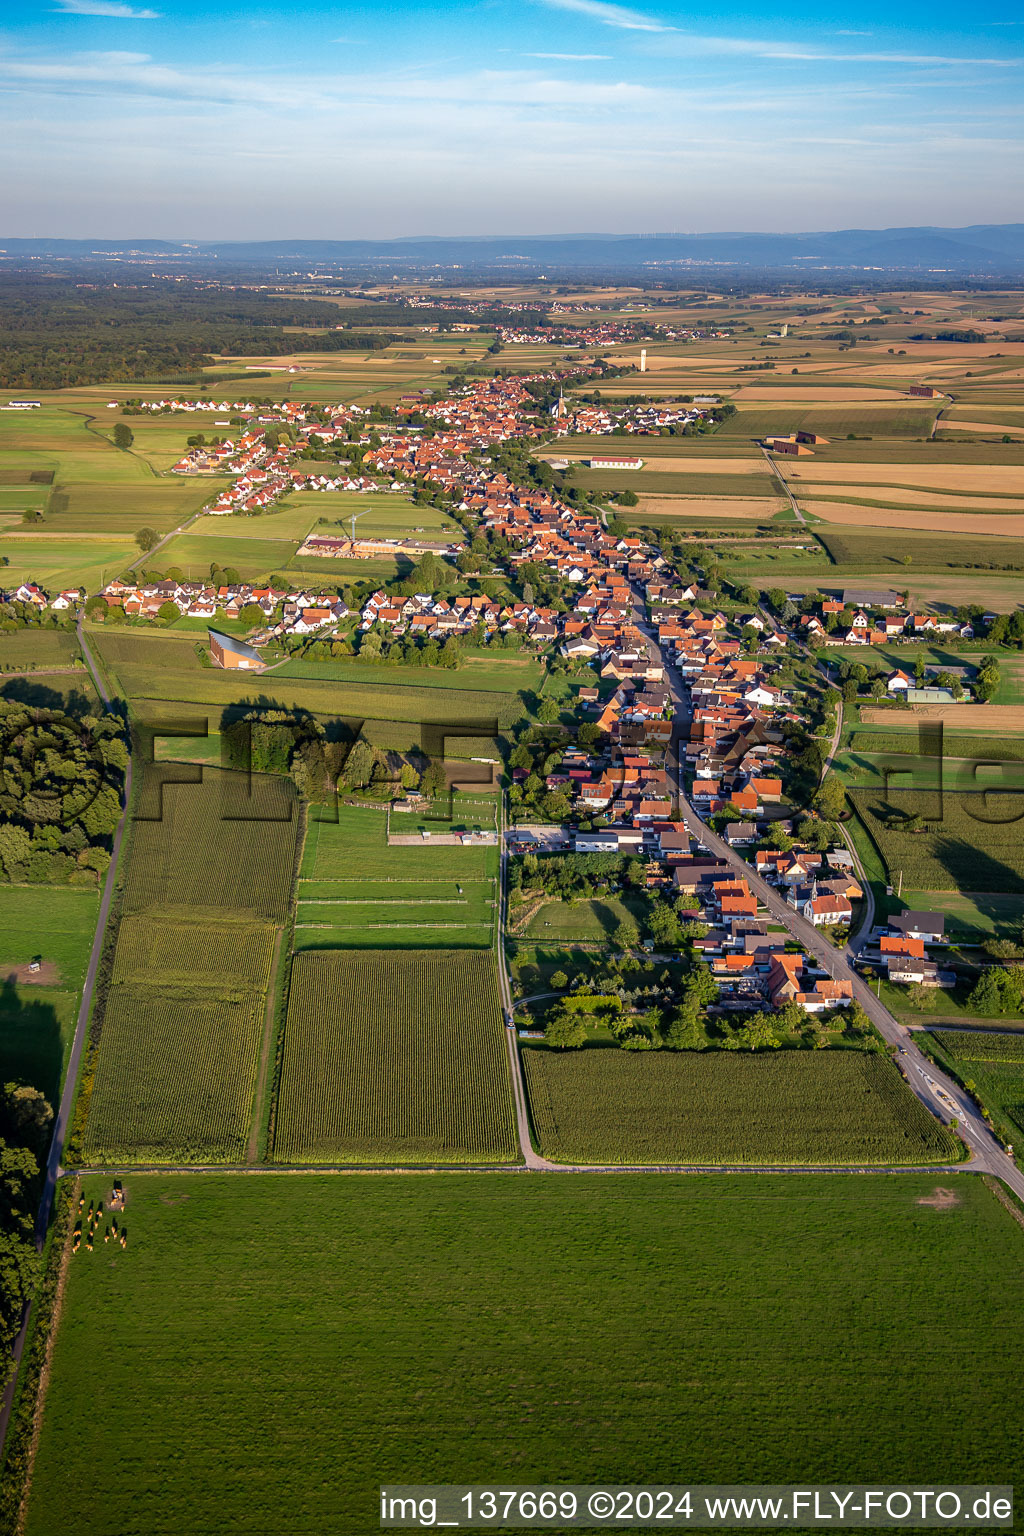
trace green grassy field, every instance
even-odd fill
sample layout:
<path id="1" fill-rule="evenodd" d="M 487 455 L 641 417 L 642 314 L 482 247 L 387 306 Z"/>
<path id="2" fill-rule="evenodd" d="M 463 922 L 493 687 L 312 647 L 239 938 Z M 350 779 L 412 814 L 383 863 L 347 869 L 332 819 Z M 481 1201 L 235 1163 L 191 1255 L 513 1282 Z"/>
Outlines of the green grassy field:
<path id="1" fill-rule="evenodd" d="M 996 893 L 980 893 L 908 889 L 904 887 L 902 899 L 909 910 L 938 911 L 946 915 L 946 937 L 952 940 L 979 943 L 992 936 L 1019 940 L 1024 919 L 1024 895 L 1008 895 Z"/>
<path id="2" fill-rule="evenodd" d="M 571 904 L 557 900 L 544 903 L 529 921 L 524 935 L 527 939 L 545 943 L 561 943 L 579 940 L 608 940 L 621 922 L 637 920 L 643 916 L 644 902 L 636 898 L 609 897 L 605 899 L 582 900 Z"/>
<path id="3" fill-rule="evenodd" d="M 1024 543 L 1017 539 L 988 535 L 922 533 L 904 530 L 890 532 L 865 531 L 818 524 L 815 532 L 836 565 L 859 571 L 876 570 L 886 565 L 903 567 L 909 564 L 908 568 L 935 572 L 949 568 L 972 568 L 1017 569 L 1024 567 Z M 893 523 L 898 524 L 898 510 L 894 510 Z"/>
<path id="4" fill-rule="evenodd" d="M 99 902 L 98 892 L 70 887 L 15 886 L 0 883 L 0 1072 L 5 1080 L 25 1081 L 39 1088 L 53 1104 L 57 1099 L 95 929 Z M 9 980 L 12 967 L 26 965 L 37 957 L 56 966 L 56 978 L 44 985 Z"/>
<path id="5" fill-rule="evenodd" d="M 299 541 L 287 539 L 260 538 L 255 536 L 235 537 L 216 532 L 210 533 L 205 530 L 201 533 L 189 532 L 174 537 L 161 551 L 157 559 L 163 568 L 176 567 L 189 579 L 207 578 L 211 563 L 236 568 L 242 580 L 256 581 L 283 569 L 296 553 Z"/>
<path id="6" fill-rule="evenodd" d="M 391 675 L 386 689 L 368 682 L 337 683 L 328 679 L 290 678 L 274 672 L 262 677 L 249 677 L 208 670 L 196 671 L 195 658 L 183 651 L 180 669 L 150 663 L 149 652 L 139 652 L 144 660 L 119 662 L 116 671 L 128 700 L 160 700 L 175 704 L 214 704 L 226 707 L 244 700 L 263 700 L 272 708 L 306 710 L 324 717 L 402 721 L 413 724 L 429 722 L 480 727 L 480 734 L 491 735 L 522 717 L 525 707 L 515 692 L 464 688 L 437 689 L 410 680 L 425 675 L 428 669 L 410 671 L 407 682 L 398 668 Z"/>
<path id="7" fill-rule="evenodd" d="M 81 655 L 75 634 L 70 630 L 54 630 L 31 627 L 0 635 L 0 673 L 18 670 L 40 670 L 69 666 L 81 661 Z"/>
<path id="8" fill-rule="evenodd" d="M 890 884 L 896 884 L 901 873 L 904 886 L 920 890 L 990 892 L 1024 895 L 1024 824 L 1018 819 L 1024 808 L 1024 796 L 1018 790 L 985 796 L 944 792 L 940 808 L 938 793 L 890 788 L 887 805 L 880 790 L 850 789 L 847 796 L 887 866 Z M 919 832 L 904 831 L 907 816 L 923 815 L 927 830 Z"/>
<path id="9" fill-rule="evenodd" d="M 285 1162 L 509 1162 L 517 1158 L 509 1072 L 492 955 L 467 952 L 397 950 L 302 953 L 293 961 L 275 1125 L 274 1159 Z"/>
<path id="10" fill-rule="evenodd" d="M 356 537 L 404 538 L 420 532 L 424 537 L 462 543 L 465 536 L 459 524 L 434 506 L 414 504 L 408 496 L 395 493 L 325 492 L 294 492 L 279 504 L 286 513 L 290 509 L 312 514 L 310 521 L 323 518 L 330 525 L 324 532 L 351 532 L 351 516 L 357 514 Z M 341 562 L 345 569 L 357 570 L 361 563 Z"/>
<path id="11" fill-rule="evenodd" d="M 537 691 L 544 683 L 545 667 L 541 661 L 527 658 L 502 659 L 500 655 L 494 659 L 469 657 L 458 670 L 432 667 L 395 667 L 352 659 L 323 662 L 301 659 L 289 662 L 274 671 L 274 679 L 296 679 L 353 684 L 358 687 L 405 688 L 421 688 L 445 691 L 511 693 L 527 690 Z"/>
<path id="12" fill-rule="evenodd" d="M 126 1176 L 128 1248 L 82 1250 L 71 1260 L 27 1512 L 26 1535 L 248 1536 L 286 1530 L 294 1536 L 369 1536 L 379 1528 L 378 1488 L 389 1481 L 515 1484 L 637 1480 L 637 1423 L 644 1423 L 642 1476 L 653 1483 L 678 1481 L 683 1441 L 686 1478 L 695 1482 L 856 1482 L 943 1486 L 958 1482 L 1019 1481 L 1022 1422 L 1017 1363 L 1024 1341 L 1019 1295 L 1021 1232 L 977 1177 L 944 1176 L 956 1203 L 933 1209 L 934 1176 L 634 1178 L 619 1176 L 527 1179 L 470 1174 L 420 1178 Z M 109 1180 L 85 1180 L 86 1199 L 109 1198 Z M 915 1347 L 897 1345 L 911 1316 Z M 963 1381 L 971 1381 L 972 1412 L 963 1413 Z"/>
<path id="13" fill-rule="evenodd" d="M 566 1053 L 528 1046 L 522 1054 L 533 1125 L 542 1154 L 562 1162 L 833 1165 L 851 1163 L 877 1166 L 959 1161 L 963 1151 L 955 1137 L 938 1124 L 906 1087 L 893 1064 L 883 1057 L 855 1051 L 789 1052 L 750 1056 L 719 1052 L 627 1053 L 599 1046 Z"/>
<path id="14" fill-rule="evenodd" d="M 172 478 L 131 485 L 90 481 L 56 484 L 48 497 L 44 527 L 50 532 L 69 533 L 99 532 L 132 536 L 142 527 L 151 527 L 161 534 L 169 531 L 196 512 L 228 481 L 200 482 Z"/>
<path id="15" fill-rule="evenodd" d="M 365 807 L 340 805 L 337 822 L 311 817 L 300 869 L 300 895 L 306 880 L 340 882 L 381 880 L 450 882 L 465 879 L 496 878 L 498 871 L 498 847 L 424 844 L 389 845 L 386 840 L 386 813 Z M 413 833 L 415 824 L 411 817 L 394 815 L 392 832 Z"/>
<path id="16" fill-rule="evenodd" d="M 0 555 L 7 556 L 8 564 L 2 571 L 5 585 L 34 580 L 51 592 L 82 586 L 89 592 L 97 590 L 103 582 L 126 571 L 139 552 L 134 540 L 119 534 L 65 537 L 58 532 L 25 533 L 19 532 L 0 535 Z"/>

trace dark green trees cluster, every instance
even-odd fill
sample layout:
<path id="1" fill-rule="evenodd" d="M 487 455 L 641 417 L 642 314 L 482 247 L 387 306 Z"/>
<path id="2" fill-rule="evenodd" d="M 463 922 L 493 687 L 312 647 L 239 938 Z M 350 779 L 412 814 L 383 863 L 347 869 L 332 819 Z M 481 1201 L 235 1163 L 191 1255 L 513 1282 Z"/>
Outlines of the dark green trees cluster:
<path id="1" fill-rule="evenodd" d="M 121 813 L 121 796 L 128 755 L 124 723 L 113 714 L 75 718 L 61 711 L 0 701 L 0 876 L 9 881 L 93 885 L 108 867 L 113 834 Z"/>

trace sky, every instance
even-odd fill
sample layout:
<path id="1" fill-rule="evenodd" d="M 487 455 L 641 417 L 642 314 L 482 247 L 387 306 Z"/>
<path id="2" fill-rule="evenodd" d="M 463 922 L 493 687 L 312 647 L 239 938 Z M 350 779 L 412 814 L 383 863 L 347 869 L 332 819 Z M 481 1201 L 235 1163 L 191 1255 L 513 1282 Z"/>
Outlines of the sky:
<path id="1" fill-rule="evenodd" d="M 223 0 L 6 0 L 0 23 L 0 236 L 205 239 L 366 238 L 437 235 L 796 230 L 1024 221 L 1024 18 L 1004 0 L 897 6 L 877 0 L 794 0 L 771 15 L 751 0 L 721 0 L 712 14 L 669 0 L 635 7 L 599 0 L 387 0 L 379 4 L 227 3 Z"/>

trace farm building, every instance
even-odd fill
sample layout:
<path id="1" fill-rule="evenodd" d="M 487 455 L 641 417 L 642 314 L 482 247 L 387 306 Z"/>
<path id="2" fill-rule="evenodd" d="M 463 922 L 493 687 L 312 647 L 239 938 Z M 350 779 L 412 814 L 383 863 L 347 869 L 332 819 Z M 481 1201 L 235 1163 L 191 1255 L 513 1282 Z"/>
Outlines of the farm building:
<path id="1" fill-rule="evenodd" d="M 764 440 L 763 446 L 772 452 L 789 456 L 808 456 L 812 453 L 811 449 L 798 442 L 795 436 L 786 437 L 770 437 Z"/>
<path id="2" fill-rule="evenodd" d="M 810 431 L 802 430 L 798 430 L 795 434 L 795 439 L 798 444 L 809 445 L 827 445 L 830 440 L 822 435 Z"/>
<path id="3" fill-rule="evenodd" d="M 643 467 L 643 459 L 638 456 L 615 455 L 591 457 L 588 462 L 591 469 L 622 469 L 637 470 Z"/>
<path id="4" fill-rule="evenodd" d="M 909 387 L 908 393 L 910 397 L 915 398 L 933 399 L 940 398 L 941 392 L 934 387 L 921 384 L 914 384 Z"/>
<path id="5" fill-rule="evenodd" d="M 254 648 L 235 638 L 210 629 L 208 633 L 211 657 L 214 663 L 228 670 L 242 669 L 247 670 L 262 670 L 264 663 L 259 653 Z"/>

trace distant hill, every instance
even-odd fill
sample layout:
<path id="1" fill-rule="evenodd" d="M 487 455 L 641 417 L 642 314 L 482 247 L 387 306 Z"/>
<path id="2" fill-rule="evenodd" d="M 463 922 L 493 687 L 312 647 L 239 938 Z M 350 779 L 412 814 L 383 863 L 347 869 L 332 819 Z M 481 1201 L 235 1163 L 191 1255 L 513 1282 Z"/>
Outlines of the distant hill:
<path id="1" fill-rule="evenodd" d="M 215 241 L 35 239 L 0 238 L 0 259 L 46 258 L 85 261 L 151 255 L 192 264 L 222 263 L 261 266 L 280 262 L 353 267 L 389 265 L 396 269 L 459 266 L 536 275 L 546 272 L 638 270 L 655 274 L 660 267 L 721 266 L 750 269 L 857 272 L 873 270 L 1018 278 L 1024 274 L 1024 224 L 971 226 L 960 229 L 925 227 L 792 233 L 729 232 L 694 234 L 568 234 L 547 236 L 411 237 L 394 240 L 327 240 Z"/>

